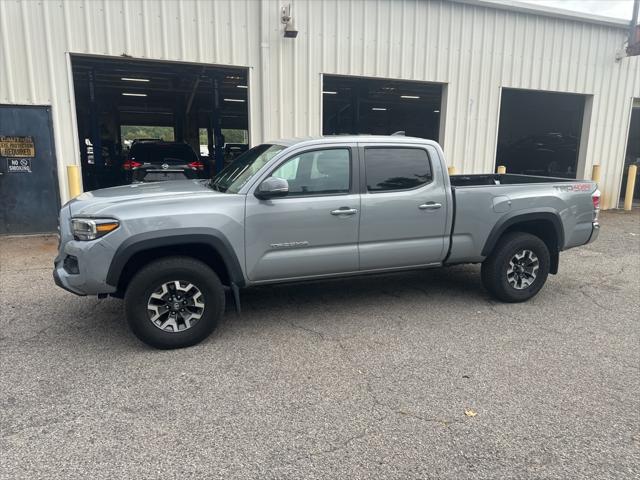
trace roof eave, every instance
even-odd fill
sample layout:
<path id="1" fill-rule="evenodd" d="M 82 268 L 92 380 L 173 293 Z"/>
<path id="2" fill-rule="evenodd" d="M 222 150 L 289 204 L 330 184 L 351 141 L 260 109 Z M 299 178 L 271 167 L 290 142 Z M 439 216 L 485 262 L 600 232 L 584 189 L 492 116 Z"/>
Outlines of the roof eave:
<path id="1" fill-rule="evenodd" d="M 488 8 L 492 8 L 555 18 L 578 22 L 590 23 L 623 29 L 628 29 L 630 21 L 580 12 L 540 5 L 527 4 L 516 0 L 449 0 L 453 2 Z"/>

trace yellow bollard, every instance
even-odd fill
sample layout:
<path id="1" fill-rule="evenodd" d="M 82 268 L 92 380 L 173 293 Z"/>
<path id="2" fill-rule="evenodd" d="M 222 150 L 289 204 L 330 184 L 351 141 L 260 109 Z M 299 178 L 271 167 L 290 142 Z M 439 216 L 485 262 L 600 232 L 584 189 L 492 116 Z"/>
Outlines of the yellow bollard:
<path id="1" fill-rule="evenodd" d="M 601 175 L 601 169 L 599 164 L 595 164 L 592 168 L 592 172 L 591 179 L 595 182 L 599 184 L 600 183 Z"/>
<path id="2" fill-rule="evenodd" d="M 80 175 L 80 170 L 78 165 L 68 165 L 67 168 L 68 185 L 69 191 L 69 197 L 74 198 L 82 193 L 82 187 Z"/>
<path id="3" fill-rule="evenodd" d="M 498 166 L 497 169 L 497 173 L 500 174 L 506 174 L 506 167 L 504 166 Z"/>
<path id="4" fill-rule="evenodd" d="M 636 165 L 630 165 L 628 169 L 628 173 L 627 180 L 625 197 L 624 206 L 624 210 L 628 211 L 632 210 L 632 206 L 636 179 L 637 167 Z"/>
<path id="5" fill-rule="evenodd" d="M 456 173 L 456 167 L 454 166 L 449 166 L 448 169 L 448 174 L 451 175 L 455 175 Z"/>

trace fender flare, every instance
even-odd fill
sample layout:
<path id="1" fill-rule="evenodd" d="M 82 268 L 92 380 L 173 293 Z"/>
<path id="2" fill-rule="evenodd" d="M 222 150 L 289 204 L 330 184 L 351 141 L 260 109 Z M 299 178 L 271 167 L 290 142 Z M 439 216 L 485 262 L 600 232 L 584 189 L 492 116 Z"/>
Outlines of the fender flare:
<path id="1" fill-rule="evenodd" d="M 198 243 L 208 245 L 218 252 L 224 263 L 231 281 L 238 286 L 245 286 L 245 280 L 239 260 L 226 236 L 218 230 L 213 228 L 181 228 L 160 230 L 133 235 L 122 243 L 117 249 L 112 259 L 106 278 L 106 283 L 117 288 L 124 268 L 132 257 L 137 253 L 156 248 Z"/>
<path id="2" fill-rule="evenodd" d="M 481 253 L 485 258 L 491 253 L 503 233 L 509 228 L 520 223 L 525 223 L 531 221 L 548 221 L 553 225 L 558 243 L 557 250 L 562 251 L 565 243 L 565 235 L 563 225 L 559 215 L 556 211 L 549 209 L 540 209 L 538 210 L 530 210 L 523 212 L 522 211 L 507 213 L 497 221 L 486 240 Z"/>

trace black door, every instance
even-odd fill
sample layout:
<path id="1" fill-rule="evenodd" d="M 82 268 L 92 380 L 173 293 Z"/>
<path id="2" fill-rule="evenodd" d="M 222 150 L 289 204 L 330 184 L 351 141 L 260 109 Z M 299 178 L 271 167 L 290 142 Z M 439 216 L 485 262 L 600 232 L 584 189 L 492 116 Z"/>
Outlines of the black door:
<path id="1" fill-rule="evenodd" d="M 57 228 L 57 216 L 60 205 L 55 153 L 52 136 L 50 107 L 0 105 L 0 234 L 14 234 L 55 232 Z"/>

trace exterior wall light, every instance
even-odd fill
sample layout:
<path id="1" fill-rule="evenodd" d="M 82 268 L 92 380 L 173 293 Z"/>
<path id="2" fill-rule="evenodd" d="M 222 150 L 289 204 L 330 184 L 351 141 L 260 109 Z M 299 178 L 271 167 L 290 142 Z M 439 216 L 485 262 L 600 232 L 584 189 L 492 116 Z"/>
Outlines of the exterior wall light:
<path id="1" fill-rule="evenodd" d="M 291 13 L 291 4 L 288 5 L 281 8 L 281 22 L 285 25 L 284 34 L 284 38 L 296 38 L 299 32 L 295 28 L 293 20 Z"/>

